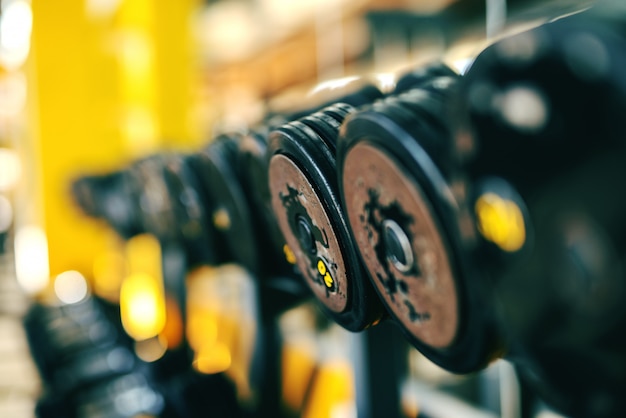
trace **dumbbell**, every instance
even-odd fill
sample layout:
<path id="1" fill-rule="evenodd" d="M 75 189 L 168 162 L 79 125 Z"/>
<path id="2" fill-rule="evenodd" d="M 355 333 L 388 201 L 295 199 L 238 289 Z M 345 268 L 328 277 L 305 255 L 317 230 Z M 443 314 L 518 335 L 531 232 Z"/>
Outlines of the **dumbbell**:
<path id="1" fill-rule="evenodd" d="M 193 171 L 199 180 L 210 211 L 208 215 L 209 221 L 217 239 L 223 246 L 220 262 L 237 262 L 256 274 L 260 274 L 260 265 L 262 261 L 258 254 L 258 241 L 254 225 L 252 220 L 251 209 L 241 186 L 240 173 L 238 165 L 238 146 L 240 135 L 233 133 L 218 136 L 199 152 L 188 157 Z"/>
<path id="2" fill-rule="evenodd" d="M 326 314 L 347 329 L 355 331 L 369 327 L 381 319 L 385 314 L 370 284 L 364 280 L 364 273 L 349 236 L 347 225 L 340 207 L 335 165 L 335 147 L 340 125 L 348 114 L 355 112 L 351 105 L 338 103 L 307 117 L 285 124 L 270 134 L 268 149 L 270 157 L 268 167 L 268 179 L 273 210 L 288 247 L 293 252 L 298 267 Z"/>
<path id="3" fill-rule="evenodd" d="M 624 366 L 622 328 L 625 316 L 618 302 L 623 294 L 624 216 L 624 196 L 614 191 L 626 176 L 623 133 L 619 120 L 624 108 L 624 80 L 617 68 L 624 58 L 623 38 L 601 22 L 579 17 L 565 19 L 497 43 L 480 54 L 465 77 L 453 83 L 439 80 L 350 116 L 343 126 L 339 142 L 338 165 L 342 187 L 342 200 L 364 263 L 382 298 L 413 344 L 434 362 L 451 371 L 466 372 L 481 368 L 492 359 L 504 354 L 518 365 L 523 376 L 564 411 L 583 416 L 614 416 L 624 408 L 616 393 L 624 389 L 624 374 L 610 369 Z M 591 288 L 580 285 L 594 278 Z M 603 359 L 599 351 L 611 356 Z"/>
<path id="4" fill-rule="evenodd" d="M 230 249 L 231 257 L 255 273 L 267 277 L 297 274 L 285 258 L 289 258 L 289 253 L 285 254 L 285 242 L 279 229 L 271 209 L 270 196 L 267 180 L 267 141 L 269 132 L 286 122 L 311 113 L 327 105 L 325 102 L 306 109 L 285 114 L 272 114 L 266 117 L 263 123 L 244 133 L 233 133 L 220 135 L 196 156 L 196 172 L 202 177 L 206 193 L 214 204 L 213 221 L 225 244 Z M 339 100 L 357 105 L 383 95 L 376 87 L 361 80 L 357 80 L 351 85 L 340 91 L 331 93 L 334 102 L 339 94 Z"/>
<path id="5" fill-rule="evenodd" d="M 422 85 L 437 77 L 451 77 L 455 78 L 459 75 L 446 64 L 440 61 L 436 61 L 425 65 L 416 67 L 409 71 L 402 73 L 396 81 L 392 93 L 389 95 L 396 96 L 406 92 Z"/>
<path id="6" fill-rule="evenodd" d="M 81 209 L 88 215 L 95 218 L 104 220 L 109 225 L 123 238 L 129 238 L 143 232 L 140 217 L 138 205 L 135 198 L 140 188 L 126 170 L 112 173 L 101 175 L 91 175 L 80 177 L 73 182 L 71 188 L 73 198 Z"/>
<path id="7" fill-rule="evenodd" d="M 221 256 L 216 240 L 216 234 L 208 217 L 211 210 L 208 202 L 205 197 L 188 156 L 171 153 L 164 153 L 147 157 L 136 161 L 126 169 L 109 175 L 83 177 L 74 183 L 73 188 L 75 199 L 88 215 L 103 219 L 124 238 L 128 239 L 142 233 L 148 233 L 156 237 L 160 243 L 162 256 L 162 267 L 165 289 L 177 302 L 182 318 L 185 313 L 185 278 L 187 270 L 197 265 L 218 262 Z"/>
<path id="8" fill-rule="evenodd" d="M 241 183 L 243 192 L 248 198 L 249 205 L 255 209 L 252 213 L 257 230 L 260 245 L 256 246 L 260 256 L 266 263 L 265 269 L 277 275 L 293 276 L 294 266 L 287 260 L 289 253 L 285 254 L 285 240 L 276 221 L 271 205 L 271 197 L 267 177 L 267 141 L 270 131 L 287 122 L 285 117 L 276 115 L 267 119 L 262 125 L 251 130 L 242 136 L 239 145 L 237 165 L 241 168 Z"/>
<path id="9" fill-rule="evenodd" d="M 335 104 L 317 113 L 280 127 L 271 134 L 269 151 L 270 161 L 268 169 L 273 209 L 289 248 L 293 250 L 298 265 L 309 285 L 329 316 L 346 328 L 354 331 L 363 329 L 377 323 L 385 314 L 366 279 L 359 259 L 355 256 L 356 246 L 346 230 L 347 221 L 339 202 L 339 187 L 337 183 L 335 158 L 337 135 L 344 118 L 354 112 L 354 107 Z M 438 75 L 455 75 L 453 71 L 442 63 L 435 63 L 403 75 L 398 81 L 393 94 L 397 95 Z M 371 95 L 367 95 L 371 100 L 355 103 L 356 106 L 363 106 L 373 101 Z M 384 97 L 380 94 L 376 99 Z"/>
<path id="10" fill-rule="evenodd" d="M 626 388 L 626 339 L 623 332 L 626 325 L 626 312 L 623 301 L 626 297 L 626 195 L 621 191 L 626 174 L 626 139 L 623 118 L 626 108 L 626 78 L 622 70 L 626 59 L 626 32 L 618 14 L 599 8 L 554 22 L 496 43 L 479 55 L 465 77 L 462 90 L 457 143 L 466 143 L 463 161 L 468 190 L 467 200 L 478 228 L 473 256 L 477 264 L 492 275 L 491 287 L 502 332 L 510 342 L 509 358 L 515 362 L 523 379 L 556 407 L 570 416 L 621 417 L 626 409 L 622 394 Z M 497 211 L 517 219 L 519 232 L 525 231 L 525 240 L 507 240 L 491 219 Z"/>
<path id="11" fill-rule="evenodd" d="M 455 174 L 449 105 L 456 97 L 459 81 L 457 76 L 436 77 L 414 84 L 414 88 L 376 103 L 349 116 L 342 127 L 338 143 L 337 164 L 342 201 L 353 237 L 369 276 L 381 299 L 412 344 L 438 365 L 455 372 L 469 372 L 482 368 L 503 349 L 494 329 L 491 311 L 484 301 L 481 287 L 469 282 L 464 253 L 460 247 L 462 232 L 459 221 L 463 216 L 452 191 Z"/>
<path id="12" fill-rule="evenodd" d="M 150 156 L 136 161 L 125 170 L 100 176 L 85 176 L 75 181 L 72 186 L 72 191 L 78 205 L 90 216 L 103 219 L 124 238 L 129 238 L 142 233 L 150 233 L 163 243 L 176 243 L 183 247 L 191 265 L 214 262 L 216 258 L 215 234 L 211 229 L 207 217 L 207 202 L 203 201 L 196 176 L 190 167 L 191 163 L 184 156 L 172 153 L 164 153 Z"/>
<path id="13" fill-rule="evenodd" d="M 32 305 L 24 320 L 24 326 L 32 355 L 36 365 L 42 377 L 46 381 L 57 380 L 58 387 L 71 385 L 64 379 L 57 379 L 58 370 L 77 356 L 94 349 L 106 350 L 117 347 L 125 348 L 130 346 L 129 340 L 122 332 L 121 325 L 117 326 L 107 316 L 103 306 L 99 300 L 90 297 L 76 304 L 55 306 L 36 303 Z"/>
<path id="14" fill-rule="evenodd" d="M 277 301 L 273 305 L 284 305 L 279 300 L 294 300 L 286 303 L 286 307 L 308 295 L 308 291 L 300 288 L 301 282 L 292 279 L 300 274 L 293 266 L 293 255 L 287 246 L 272 211 L 267 178 L 267 139 L 270 132 L 287 121 L 312 112 L 310 109 L 286 114 L 276 114 L 268 116 L 263 123 L 244 133 L 232 133 L 220 135 L 201 151 L 190 157 L 196 174 L 199 178 L 213 211 L 210 217 L 216 231 L 228 254 L 223 260 L 236 262 L 246 267 L 266 284 L 260 291 L 269 291 L 267 298 Z M 375 86 L 359 81 L 357 90 L 352 86 L 342 92 L 341 99 L 356 105 L 383 95 Z M 314 110 L 327 104 L 315 104 Z M 278 298 L 275 290 L 284 296 Z"/>
<path id="15" fill-rule="evenodd" d="M 75 418 L 92 418 L 97 417 L 128 418 L 139 416 L 165 416 L 168 411 L 164 395 L 155 384 L 147 375 L 140 373 L 129 373 L 102 381 L 97 384 L 84 388 L 70 398 L 68 403 L 73 407 Z"/>

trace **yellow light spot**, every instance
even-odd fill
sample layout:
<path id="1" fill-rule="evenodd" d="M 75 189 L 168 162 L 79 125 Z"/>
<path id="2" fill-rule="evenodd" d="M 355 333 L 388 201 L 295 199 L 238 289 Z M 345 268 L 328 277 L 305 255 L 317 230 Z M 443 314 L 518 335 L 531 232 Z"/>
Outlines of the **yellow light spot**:
<path id="1" fill-rule="evenodd" d="M 144 273 L 137 273 L 127 277 L 121 287 L 120 298 L 120 308 L 122 323 L 127 333 L 133 338 L 138 341 L 144 340 L 156 336 L 164 329 L 166 317 L 166 312 L 163 289 L 159 282 L 153 277 Z"/>
<path id="2" fill-rule="evenodd" d="M 187 306 L 186 329 L 187 341 L 194 354 L 193 368 L 199 372 L 209 374 L 224 372 L 236 387 L 238 396 L 242 401 L 249 400 L 252 395 L 249 378 L 255 343 L 256 324 L 252 307 L 253 287 L 252 279 L 244 269 L 233 264 L 228 264 L 218 267 L 203 266 L 190 271 L 187 277 Z"/>
<path id="3" fill-rule="evenodd" d="M 217 340 L 219 328 L 219 320 L 218 313 L 213 309 L 193 305 L 188 308 L 188 315 L 186 327 L 186 333 L 189 344 L 192 349 L 197 352 L 201 351 L 202 347 L 213 345 Z"/>
<path id="4" fill-rule="evenodd" d="M 295 255 L 291 249 L 286 243 L 283 247 L 283 251 L 285 255 L 285 257 L 288 263 L 293 264 L 295 264 L 297 260 L 296 259 Z"/>
<path id="5" fill-rule="evenodd" d="M 183 341 L 184 327 L 181 310 L 179 305 L 173 296 L 166 295 L 166 320 L 164 328 L 159 335 L 159 340 L 163 342 L 167 349 L 171 349 L 179 347 Z"/>
<path id="6" fill-rule="evenodd" d="M 492 242 L 505 251 L 510 252 L 518 251 L 525 243 L 526 234 L 524 220 L 522 212 L 520 208 L 515 202 L 503 198 L 493 193 L 486 193 L 479 198 L 475 205 L 475 211 L 477 218 L 479 231 L 485 239 Z"/>
<path id="7" fill-rule="evenodd" d="M 138 156 L 146 155 L 154 151 L 158 145 L 158 125 L 155 116 L 151 110 L 141 106 L 128 106 L 123 110 L 121 127 L 125 140 L 125 144 L 131 155 Z"/>
<path id="8" fill-rule="evenodd" d="M 213 374 L 227 371 L 231 365 L 232 361 L 230 350 L 227 345 L 219 342 L 215 342 L 217 343 L 209 347 L 205 347 L 197 353 L 196 358 L 193 364 L 196 370 L 205 374 Z"/>
<path id="9" fill-rule="evenodd" d="M 146 234 L 140 234 L 127 241 L 126 248 L 126 257 L 128 264 L 128 270 L 130 274 L 137 273 L 146 273 L 158 280 L 162 280 L 161 263 L 162 259 L 160 243 L 154 235 Z"/>
<path id="10" fill-rule="evenodd" d="M 379 324 L 381 320 L 381 318 L 379 318 L 377 319 L 365 328 L 370 328 Z"/>
<path id="11" fill-rule="evenodd" d="M 123 327 L 128 334 L 137 341 L 144 340 L 155 337 L 163 331 L 166 321 L 166 306 L 161 267 L 161 250 L 159 242 L 155 237 L 148 234 L 143 234 L 132 238 L 127 242 L 125 250 L 129 273 L 122 283 L 120 290 L 120 310 Z"/>
<path id="12" fill-rule="evenodd" d="M 311 383 L 310 392 L 302 416 L 307 418 L 320 417 L 352 417 L 356 416 L 356 401 L 354 369 L 347 359 L 333 359 L 320 364 L 316 375 Z"/>
<path id="13" fill-rule="evenodd" d="M 221 230 L 228 230 L 231 225 L 231 221 L 230 216 L 227 210 L 223 208 L 220 208 L 213 213 L 213 222 L 216 227 Z"/>
<path id="14" fill-rule="evenodd" d="M 282 348 L 281 365 L 282 377 L 283 387 L 282 385 L 283 400 L 287 407 L 294 412 L 301 411 L 306 396 L 307 388 L 309 387 L 316 365 L 317 360 L 315 347 L 310 344 L 287 341 Z"/>

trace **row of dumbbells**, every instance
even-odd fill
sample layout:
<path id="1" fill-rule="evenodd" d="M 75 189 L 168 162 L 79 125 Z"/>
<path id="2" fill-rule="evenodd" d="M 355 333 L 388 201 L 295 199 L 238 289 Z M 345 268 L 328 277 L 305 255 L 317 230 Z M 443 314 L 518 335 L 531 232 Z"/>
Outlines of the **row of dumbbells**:
<path id="1" fill-rule="evenodd" d="M 141 413 L 158 413 L 164 408 L 164 399 L 153 383 L 148 381 L 146 372 L 134 354 L 130 340 L 107 312 L 115 316 L 115 312 L 92 297 L 78 303 L 58 306 L 39 304 L 34 304 L 25 320 L 25 328 L 33 356 L 46 390 L 38 403 L 37 417 L 85 417 L 94 416 L 129 417 Z M 129 396 L 136 396 L 142 400 L 136 403 Z"/>
<path id="2" fill-rule="evenodd" d="M 136 354 L 134 343 L 124 332 L 119 315 L 119 307 L 94 296 L 89 296 L 79 302 L 68 304 L 35 303 L 23 321 L 32 355 L 43 383 L 43 391 L 36 408 L 36 416 L 40 418 L 128 418 L 140 416 L 151 416 L 164 418 L 201 417 L 211 410 L 214 416 L 231 417 L 242 416 L 233 385 L 222 375 L 204 375 L 194 372 L 190 366 L 190 360 L 182 352 L 170 353 L 156 363 L 147 363 Z"/>
<path id="3" fill-rule="evenodd" d="M 74 195 L 87 213 L 106 220 L 122 237 L 151 232 L 167 247 L 177 248 L 185 254 L 187 266 L 238 262 L 256 275 L 277 313 L 312 293 L 326 314 L 349 331 L 361 331 L 387 319 L 396 322 L 413 345 L 437 365 L 459 374 L 479 370 L 496 358 L 506 357 L 518 367 L 522 378 L 557 407 L 575 416 L 615 416 L 626 409 L 621 393 L 626 387 L 625 325 L 626 197 L 626 130 L 622 119 L 626 109 L 626 39 L 619 16 L 598 8 L 501 40 L 482 51 L 463 76 L 440 64 L 419 69 L 399 79 L 393 92 L 384 94 L 371 84 L 310 112 L 268 117 L 263 125 L 244 133 L 219 135 L 205 149 L 190 155 L 158 155 L 136 162 L 129 169 L 105 176 L 86 177 L 74 184 Z M 165 278 L 167 288 L 184 295 L 184 281 Z"/>

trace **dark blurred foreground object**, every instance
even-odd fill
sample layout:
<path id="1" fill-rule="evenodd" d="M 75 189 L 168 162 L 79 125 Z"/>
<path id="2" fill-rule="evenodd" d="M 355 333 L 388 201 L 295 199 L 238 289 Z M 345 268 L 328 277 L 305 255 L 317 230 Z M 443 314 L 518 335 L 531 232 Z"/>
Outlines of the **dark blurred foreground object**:
<path id="1" fill-rule="evenodd" d="M 227 418 L 240 416 L 242 412 L 238 403 L 234 386 L 223 374 L 203 375 L 192 370 L 188 362 L 173 373 L 169 370 L 160 370 L 164 367 L 172 367 L 171 361 L 162 363 L 165 358 L 154 363 L 145 363 L 136 356 L 130 338 L 124 334 L 120 320 L 118 309 L 97 298 L 88 297 L 74 304 L 56 305 L 34 304 L 24 322 L 32 355 L 38 368 L 44 384 L 43 396 L 38 401 L 36 413 L 39 418 L 129 418 L 139 416 L 152 416 L 164 418 L 198 418 L 206 416 L 206 411 L 211 411 L 212 416 Z"/>
<path id="2" fill-rule="evenodd" d="M 562 411 L 573 416 L 613 417 L 626 415 L 626 335 L 624 331 L 626 324 L 626 194 L 623 189 L 626 178 L 626 72 L 626 25 L 614 18 L 626 15 L 600 5 L 588 12 L 569 17 L 499 42 L 480 54 L 465 77 L 461 99 L 467 119 L 457 133 L 457 145 L 467 144 L 462 154 L 468 207 L 478 227 L 478 239 L 473 245 L 472 256 L 481 269 L 489 273 L 483 278 L 492 290 L 502 331 L 510 345 L 509 358 L 518 364 L 522 377 Z M 493 217 L 499 212 L 518 219 L 518 235 L 525 232 L 522 246 L 507 242 Z"/>
<path id="3" fill-rule="evenodd" d="M 105 303 L 90 296 L 77 303 L 53 305 L 34 304 L 25 319 L 24 324 L 32 355 L 38 368 L 44 384 L 44 394 L 38 403 L 37 414 L 39 418 L 56 417 L 68 417 L 85 418 L 102 416 L 113 417 L 133 417 L 140 413 L 156 415 L 164 411 L 164 399 L 148 379 L 147 366 L 138 359 L 132 350 L 129 338 L 123 333 L 121 322 L 115 320 L 117 313 Z"/>
<path id="4" fill-rule="evenodd" d="M 89 297 L 79 302 L 71 304 L 47 305 L 37 303 L 33 305 L 24 320 L 24 324 L 33 358 L 44 381 L 52 385 L 59 393 L 70 393 L 83 385 L 102 378 L 131 371 L 137 366 L 132 350 L 130 338 L 124 334 L 121 323 L 117 327 L 113 319 L 116 314 L 116 310 L 108 309 L 109 305 L 97 299 Z"/>
<path id="5" fill-rule="evenodd" d="M 429 358 L 450 371 L 463 372 L 479 369 L 496 356 L 505 356 L 516 363 L 524 380 L 547 400 L 570 416 L 618 417 L 626 414 L 626 402 L 621 394 L 626 390 L 626 306 L 625 256 L 626 252 L 626 194 L 621 191 L 626 177 L 626 129 L 622 121 L 626 111 L 626 41 L 623 24 L 600 7 L 497 42 L 482 52 L 448 97 L 435 94 L 443 80 L 423 86 L 348 116 L 341 130 L 338 161 L 343 201 L 360 254 L 377 289 L 413 344 Z"/>

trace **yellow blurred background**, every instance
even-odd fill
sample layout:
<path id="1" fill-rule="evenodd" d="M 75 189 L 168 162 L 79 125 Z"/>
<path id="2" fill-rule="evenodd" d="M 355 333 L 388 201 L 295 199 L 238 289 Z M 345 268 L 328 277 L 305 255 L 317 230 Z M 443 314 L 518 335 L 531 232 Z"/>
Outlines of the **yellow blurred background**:
<path id="1" fill-rule="evenodd" d="M 393 71 L 440 55 L 444 48 L 439 34 L 431 31 L 420 45 L 398 45 L 398 39 L 372 39 L 367 13 L 372 10 L 397 9 L 429 15 L 451 4 L 451 0 L 407 1 L 327 0 L 308 3 L 280 0 L 238 1 L 162 0 L 0 0 L 0 264 L 14 271 L 21 289 L 29 296 L 46 299 L 51 293 L 64 304 L 83 300 L 89 286 L 98 296 L 120 303 L 122 322 L 127 333 L 137 341 L 136 353 L 147 362 L 159 359 L 166 348 L 176 348 L 182 337 L 181 312 L 164 295 L 158 243 L 145 236 L 124 243 L 106 226 L 83 215 L 72 201 L 69 184 L 80 175 L 103 173 L 122 168 L 135 159 L 168 149 L 179 151 L 197 149 L 218 131 L 246 126 L 259 120 L 269 108 L 279 111 L 293 107 L 317 83 L 326 79 L 376 72 Z M 351 416 L 355 410 L 355 381 L 344 343 L 348 337 L 334 327 L 321 346 L 315 340 L 313 323 L 293 335 L 289 331 L 303 326 L 292 321 L 285 329 L 290 336 L 283 350 L 284 405 L 287 411 L 312 417 Z M 224 274 L 202 270 L 191 274 L 186 284 L 194 291 L 187 308 L 186 338 L 195 353 L 194 367 L 202 373 L 226 372 L 236 384 L 241 398 L 250 397 L 247 378 L 255 327 L 219 297 L 218 284 Z M 29 397 L 38 393 L 33 372 L 29 367 Z M 291 315 L 306 322 L 312 313 Z M 11 416 L 30 416 L 25 407 Z M 319 352 L 339 351 L 331 356 Z"/>

